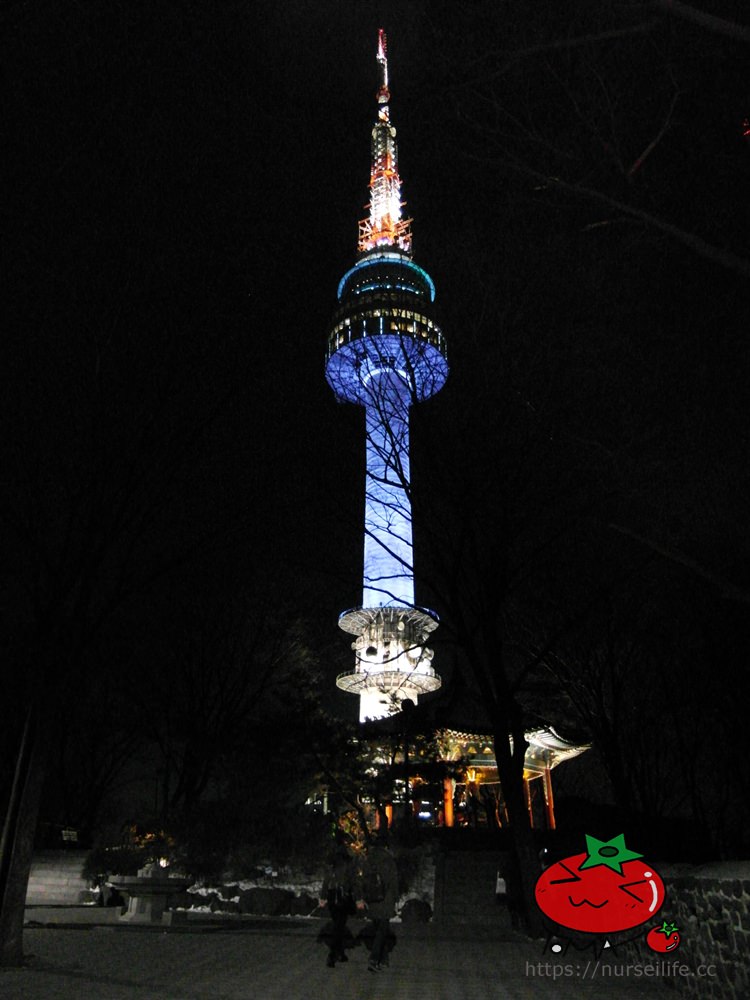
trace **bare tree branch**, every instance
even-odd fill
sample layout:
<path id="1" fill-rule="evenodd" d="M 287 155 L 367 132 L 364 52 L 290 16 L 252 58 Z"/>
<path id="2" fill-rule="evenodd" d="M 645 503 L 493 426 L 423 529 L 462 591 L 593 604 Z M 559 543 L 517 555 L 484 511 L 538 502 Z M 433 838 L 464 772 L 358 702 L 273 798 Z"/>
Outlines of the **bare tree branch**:
<path id="1" fill-rule="evenodd" d="M 672 117 L 679 95 L 676 91 L 673 97 L 664 122 L 658 133 L 633 163 L 627 172 L 627 177 L 632 178 L 641 167 L 647 158 L 660 142 L 666 133 L 670 125 Z"/>
<path id="2" fill-rule="evenodd" d="M 527 165 L 497 158 L 494 162 L 518 173 L 524 174 L 539 182 L 544 187 L 561 190 L 585 199 L 596 202 L 618 211 L 628 217 L 639 220 L 651 227 L 665 233 L 697 254 L 745 278 L 750 277 L 750 261 L 731 252 L 720 248 L 709 243 L 700 237 L 654 215 L 606 194 L 575 182 L 569 182 L 557 177 L 549 177 Z M 471 157 L 487 163 L 487 157 Z"/>
<path id="3" fill-rule="evenodd" d="M 675 16 L 694 23 L 710 31 L 732 38 L 743 41 L 750 42 L 750 27 L 712 15 L 681 2 L 681 0 L 651 0 L 655 8 L 663 10 Z"/>
<path id="4" fill-rule="evenodd" d="M 519 49 L 509 53 L 491 52 L 475 63 L 475 68 L 497 58 L 501 58 L 503 62 L 489 72 L 478 72 L 474 75 L 455 84 L 456 89 L 474 85 L 479 82 L 485 82 L 503 75 L 518 63 L 524 59 L 543 54 L 558 51 L 570 50 L 594 43 L 617 40 L 636 35 L 647 33 L 657 26 L 659 21 L 654 18 L 625 28 L 613 29 L 553 40 Z"/>
<path id="5" fill-rule="evenodd" d="M 704 566 L 692 557 L 678 550 L 672 549 L 644 536 L 625 526 L 612 523 L 608 527 L 621 534 L 630 537 L 661 555 L 670 561 L 686 567 L 699 576 L 718 587 L 725 598 L 745 603 L 750 603 L 750 591 L 727 580 L 721 575 Z"/>

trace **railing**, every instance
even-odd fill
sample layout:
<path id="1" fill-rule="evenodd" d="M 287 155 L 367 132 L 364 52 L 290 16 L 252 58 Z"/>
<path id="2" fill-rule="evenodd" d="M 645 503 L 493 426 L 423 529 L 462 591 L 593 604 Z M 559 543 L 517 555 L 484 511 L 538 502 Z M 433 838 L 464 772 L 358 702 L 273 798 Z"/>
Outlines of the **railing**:
<path id="1" fill-rule="evenodd" d="M 355 303 L 349 303 L 336 311 L 327 343 L 327 361 L 339 349 L 350 342 L 370 336 L 396 336 L 406 341 L 426 342 L 438 350 L 447 359 L 447 344 L 440 328 L 430 315 L 422 308 L 423 304 L 412 297 L 393 294 L 371 295 L 364 295 Z"/>

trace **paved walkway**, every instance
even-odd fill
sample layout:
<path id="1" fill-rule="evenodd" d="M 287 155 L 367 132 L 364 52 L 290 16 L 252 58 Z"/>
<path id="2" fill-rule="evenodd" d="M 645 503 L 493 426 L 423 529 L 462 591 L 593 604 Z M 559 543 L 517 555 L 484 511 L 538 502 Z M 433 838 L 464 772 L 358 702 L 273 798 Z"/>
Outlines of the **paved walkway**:
<path id="1" fill-rule="evenodd" d="M 319 921 L 271 920 L 220 922 L 170 929 L 111 926 L 45 927 L 25 930 L 26 969 L 0 970 L 0 997 L 4 1000 L 330 1000 L 496 1000 L 538 998 L 553 1000 L 610 997 L 650 1000 L 677 996 L 659 976 L 624 974 L 626 960 L 613 956 L 595 967 L 595 960 L 576 952 L 562 958 L 541 954 L 541 945 L 506 934 L 505 940 L 467 940 L 458 929 L 449 935 L 436 927 L 394 927 L 399 939 L 388 970 L 375 974 L 366 972 L 366 952 L 360 947 L 350 952 L 350 961 L 331 970 L 325 966 L 325 948 L 316 942 Z"/>

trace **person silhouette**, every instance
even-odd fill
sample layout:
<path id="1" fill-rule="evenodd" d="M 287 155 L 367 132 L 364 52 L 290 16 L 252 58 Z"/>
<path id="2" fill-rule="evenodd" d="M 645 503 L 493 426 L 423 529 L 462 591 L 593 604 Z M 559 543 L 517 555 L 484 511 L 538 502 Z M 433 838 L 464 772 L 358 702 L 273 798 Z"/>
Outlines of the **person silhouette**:
<path id="1" fill-rule="evenodd" d="M 323 881 L 319 898 L 319 908 L 327 906 L 332 921 L 321 930 L 320 938 L 328 945 L 329 951 L 326 963 L 328 967 L 334 967 L 337 961 L 344 962 L 348 961 L 345 949 L 348 942 L 354 941 L 347 927 L 347 919 L 356 912 L 353 893 L 354 877 L 351 860 L 345 847 L 340 843 L 329 857 L 328 867 Z"/>
<path id="2" fill-rule="evenodd" d="M 375 972 L 382 970 L 388 964 L 388 954 L 392 945 L 393 936 L 390 931 L 390 919 L 394 914 L 395 906 L 398 896 L 398 874 L 395 859 L 388 847 L 387 831 L 381 830 L 376 833 L 375 838 L 367 854 L 362 872 L 362 897 L 357 899 L 357 910 L 366 910 L 372 925 L 373 938 L 368 961 L 368 971 Z"/>

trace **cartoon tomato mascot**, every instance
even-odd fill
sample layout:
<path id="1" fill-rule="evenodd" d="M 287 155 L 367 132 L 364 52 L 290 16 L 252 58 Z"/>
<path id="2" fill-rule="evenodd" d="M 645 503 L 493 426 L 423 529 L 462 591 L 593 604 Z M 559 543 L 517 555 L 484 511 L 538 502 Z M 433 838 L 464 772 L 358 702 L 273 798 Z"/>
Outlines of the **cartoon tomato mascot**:
<path id="1" fill-rule="evenodd" d="M 681 936 L 677 925 L 664 921 L 661 926 L 652 928 L 646 935 L 646 944 L 653 951 L 659 953 L 668 953 L 677 949 L 681 941 Z"/>
<path id="2" fill-rule="evenodd" d="M 665 893 L 662 880 L 654 868 L 641 860 L 644 856 L 626 848 L 623 833 L 607 842 L 586 834 L 587 852 L 565 858 L 546 869 L 538 879 L 535 889 L 536 902 L 545 916 L 560 926 L 588 934 L 612 934 L 636 927 L 651 919 L 664 903 Z"/>

